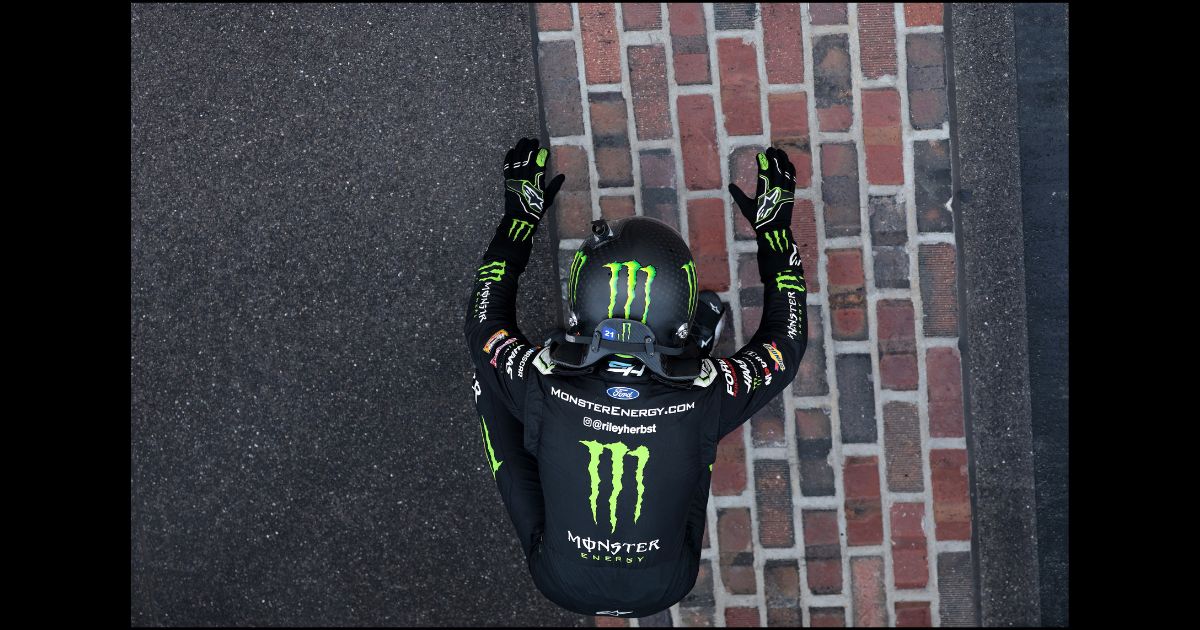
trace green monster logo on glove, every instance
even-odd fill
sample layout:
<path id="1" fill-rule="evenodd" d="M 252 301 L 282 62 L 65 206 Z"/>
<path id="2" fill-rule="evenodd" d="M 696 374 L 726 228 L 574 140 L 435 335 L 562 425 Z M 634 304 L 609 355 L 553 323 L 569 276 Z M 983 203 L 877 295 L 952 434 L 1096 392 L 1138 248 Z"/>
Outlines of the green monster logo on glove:
<path id="1" fill-rule="evenodd" d="M 508 237 L 514 241 L 518 241 L 528 240 L 532 232 L 533 224 L 529 222 L 513 218 L 508 232 Z"/>
<path id="2" fill-rule="evenodd" d="M 776 278 L 777 290 L 791 289 L 802 292 L 806 291 L 803 287 L 796 284 L 791 283 L 798 282 L 804 278 L 792 274 L 790 270 L 784 270 L 777 273 Z"/>

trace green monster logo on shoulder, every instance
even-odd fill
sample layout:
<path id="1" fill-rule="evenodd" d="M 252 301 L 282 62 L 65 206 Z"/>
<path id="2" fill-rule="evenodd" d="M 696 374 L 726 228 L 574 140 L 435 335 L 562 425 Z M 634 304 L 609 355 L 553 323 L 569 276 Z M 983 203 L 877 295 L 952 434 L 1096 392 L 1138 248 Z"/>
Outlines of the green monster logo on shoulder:
<path id="1" fill-rule="evenodd" d="M 579 442 L 588 448 L 590 457 L 588 467 L 590 478 L 590 505 L 594 523 L 598 524 L 597 515 L 597 499 L 599 494 L 600 480 L 598 468 L 602 454 L 606 450 L 611 452 L 612 488 L 609 501 L 611 532 L 615 532 L 617 521 L 616 509 L 618 499 L 623 489 L 624 459 L 627 455 L 637 460 L 637 466 L 635 472 L 635 480 L 637 488 L 637 497 L 633 519 L 636 524 L 641 512 L 644 488 L 644 470 L 649 458 L 649 449 L 643 445 L 631 450 L 622 442 L 605 444 L 590 440 Z"/>
<path id="2" fill-rule="evenodd" d="M 637 261 L 626 261 L 609 263 L 603 266 L 610 271 L 610 292 L 608 310 L 608 317 L 612 319 L 618 290 L 617 282 L 620 276 L 622 266 L 627 272 L 627 283 L 626 298 L 624 306 L 624 318 L 630 319 L 630 308 L 636 293 L 637 275 L 639 271 L 646 273 L 646 281 L 644 287 L 644 308 L 640 322 L 645 323 L 650 307 L 651 286 L 657 272 L 653 265 L 643 266 Z"/>

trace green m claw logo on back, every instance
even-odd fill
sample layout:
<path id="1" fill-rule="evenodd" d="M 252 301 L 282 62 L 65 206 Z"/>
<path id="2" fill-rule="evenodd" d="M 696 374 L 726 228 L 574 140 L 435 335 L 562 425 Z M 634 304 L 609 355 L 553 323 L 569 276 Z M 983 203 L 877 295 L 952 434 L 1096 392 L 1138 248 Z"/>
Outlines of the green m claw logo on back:
<path id="1" fill-rule="evenodd" d="M 513 218 L 508 231 L 508 237 L 514 241 L 518 241 L 528 240 L 532 232 L 533 224 L 529 222 Z"/>
<path id="2" fill-rule="evenodd" d="M 618 499 L 623 489 L 624 464 L 626 455 L 636 459 L 635 481 L 637 490 L 637 497 L 633 519 L 635 524 L 640 516 L 643 499 L 644 487 L 644 470 L 649 458 L 649 449 L 643 445 L 631 450 L 622 442 L 604 444 L 594 441 L 579 441 L 588 448 L 590 458 L 588 468 L 590 479 L 590 492 L 589 501 L 594 524 L 598 524 L 597 513 L 597 501 L 600 486 L 599 463 L 605 449 L 611 452 L 612 488 L 609 500 L 611 532 L 615 532 L 617 521 L 616 509 Z"/>
<path id="3" fill-rule="evenodd" d="M 501 280 L 506 270 L 506 261 L 495 261 L 485 264 L 479 267 L 479 281 L 495 281 L 497 282 Z"/>
<path id="4" fill-rule="evenodd" d="M 777 273 L 775 280 L 777 285 L 777 290 L 791 289 L 802 292 L 806 291 L 804 287 L 794 283 L 802 281 L 804 277 L 795 275 L 789 270 L 784 270 Z"/>
<path id="5" fill-rule="evenodd" d="M 785 230 L 774 230 L 763 233 L 772 251 L 785 252 L 790 245 Z"/>
<path id="6" fill-rule="evenodd" d="M 626 298 L 624 306 L 624 319 L 630 319 L 630 308 L 633 302 L 639 272 L 644 272 L 646 280 L 644 287 L 644 308 L 640 322 L 645 323 L 650 308 L 651 294 L 651 286 L 656 274 L 655 268 L 651 265 L 643 267 L 638 261 L 612 262 L 604 265 L 610 272 L 610 292 L 608 310 L 608 318 L 614 318 L 614 309 L 618 292 L 618 280 L 622 273 L 622 266 L 626 271 Z"/>

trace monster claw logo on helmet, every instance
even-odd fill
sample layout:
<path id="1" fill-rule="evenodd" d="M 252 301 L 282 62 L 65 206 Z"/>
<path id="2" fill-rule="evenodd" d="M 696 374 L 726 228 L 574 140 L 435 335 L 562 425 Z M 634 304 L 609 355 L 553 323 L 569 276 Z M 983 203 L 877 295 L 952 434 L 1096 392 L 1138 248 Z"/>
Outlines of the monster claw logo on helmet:
<path id="1" fill-rule="evenodd" d="M 696 265 L 686 243 L 674 229 L 658 220 L 646 217 L 634 217 L 611 223 L 601 222 L 593 227 L 594 235 L 586 239 L 574 256 L 567 275 L 567 295 L 570 313 L 578 314 L 573 331 L 589 335 L 604 319 L 619 318 L 646 324 L 654 334 L 656 343 L 672 347 L 682 347 L 685 341 L 677 332 L 691 327 L 698 296 Z M 641 343 L 642 339 L 628 339 L 633 343 Z"/>

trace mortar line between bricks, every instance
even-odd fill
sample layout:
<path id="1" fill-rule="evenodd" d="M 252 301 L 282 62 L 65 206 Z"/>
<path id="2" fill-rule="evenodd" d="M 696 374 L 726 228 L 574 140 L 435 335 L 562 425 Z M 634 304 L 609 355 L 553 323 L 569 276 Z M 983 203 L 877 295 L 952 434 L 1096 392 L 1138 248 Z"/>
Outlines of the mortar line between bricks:
<path id="1" fill-rule="evenodd" d="M 886 75 L 882 77 L 874 79 L 863 79 L 862 84 L 862 89 L 874 89 L 895 88 L 896 84 L 896 78 L 890 75 Z"/>
<path id="2" fill-rule="evenodd" d="M 830 423 L 831 453 L 834 482 L 835 518 L 838 529 L 838 543 L 841 562 L 839 598 L 835 600 L 842 606 L 844 616 L 850 612 L 850 591 L 844 481 L 844 459 L 842 435 L 840 423 L 840 392 L 836 370 L 836 350 L 833 344 L 832 310 L 825 307 L 822 331 L 825 353 L 825 365 Z M 811 21 L 811 3 L 802 3 L 801 8 L 803 54 L 805 67 L 807 103 L 810 135 L 810 148 L 813 172 L 811 178 L 816 229 L 818 275 L 821 292 L 829 304 L 828 250 L 830 246 L 824 219 L 823 179 L 822 172 L 823 153 L 815 92 L 815 75 L 814 38 L 819 34 Z M 801 581 L 802 595 L 809 601 L 824 601 L 822 596 L 813 594 L 808 582 L 807 561 L 801 565 Z M 802 607 L 802 625 L 811 626 L 811 605 Z"/>
<path id="3" fill-rule="evenodd" d="M 936 562 L 937 554 L 933 539 L 936 532 L 930 454 L 932 448 L 929 421 L 928 390 L 929 384 L 926 356 L 928 349 L 924 333 L 924 309 L 919 268 L 919 247 L 922 242 L 917 224 L 915 195 L 916 179 L 914 142 L 921 141 L 913 138 L 908 85 L 907 44 L 909 30 L 905 28 L 904 4 L 895 4 L 897 66 L 899 75 L 898 88 L 901 114 L 903 167 L 905 180 L 910 183 L 905 193 L 906 225 L 909 241 L 909 272 L 914 318 L 914 337 L 917 353 L 918 385 L 916 404 L 918 411 L 918 428 L 922 445 L 921 456 L 924 513 L 922 517 L 922 532 L 925 538 L 927 581 L 931 626 L 941 627 L 940 604 L 940 586 Z M 944 122 L 938 134 L 928 135 L 948 137 L 948 122 Z M 952 241 L 954 236 L 952 226 L 950 236 Z"/>
<path id="4" fill-rule="evenodd" d="M 947 552 L 971 552 L 971 541 L 968 540 L 964 541 L 953 540 L 955 541 L 936 541 L 934 547 L 938 553 Z"/>
<path id="5" fill-rule="evenodd" d="M 825 239 L 827 248 L 834 249 L 839 249 L 862 248 L 862 235 L 851 236 L 829 237 Z"/>
<path id="6" fill-rule="evenodd" d="M 590 116 L 590 106 L 589 91 L 586 76 L 586 70 L 580 19 L 579 3 L 570 3 L 574 21 L 572 31 L 576 41 L 577 75 L 579 82 L 584 135 L 586 139 L 585 149 L 588 161 L 588 167 L 590 182 L 590 192 L 592 216 L 593 221 L 599 217 L 599 178 L 594 151 L 594 141 Z"/>
<path id="7" fill-rule="evenodd" d="M 822 25 L 813 25 L 811 29 L 813 35 L 818 36 L 840 34 L 853 34 L 852 24 L 848 20 L 848 24 Z"/>
<path id="8" fill-rule="evenodd" d="M 622 21 L 618 29 L 622 34 L 625 45 L 639 46 L 652 45 L 659 45 L 663 44 L 664 40 L 669 38 L 669 34 L 665 30 L 629 31 L 625 30 Z M 619 5 L 623 3 L 616 3 Z"/>
<path id="9" fill-rule="evenodd" d="M 538 36 L 539 40 L 539 43 L 545 42 L 562 41 L 573 40 L 573 31 L 554 31 L 552 32 L 539 32 Z"/>
<path id="10" fill-rule="evenodd" d="M 622 85 L 618 83 L 614 83 L 610 84 L 594 84 L 586 86 L 586 92 L 589 94 L 614 93 L 618 93 L 622 92 Z"/>
<path id="11" fill-rule="evenodd" d="M 966 449 L 966 437 L 956 437 L 932 438 L 929 438 L 929 445 L 930 449 Z"/>
<path id="12" fill-rule="evenodd" d="M 680 94 L 676 80 L 674 69 L 675 63 L 672 38 L 670 34 L 670 16 L 667 3 L 660 3 L 660 13 L 662 21 L 664 56 L 664 64 L 666 76 L 668 105 L 671 120 L 672 138 L 668 140 L 675 172 L 676 207 L 675 212 L 680 228 L 681 235 L 690 246 L 689 232 L 690 226 L 686 210 L 687 197 L 686 183 L 684 177 L 680 124 L 677 101 Z M 714 547 L 715 533 L 710 538 L 710 546 Z"/>
<path id="13" fill-rule="evenodd" d="M 573 251 L 582 246 L 584 239 L 580 238 L 561 238 L 559 244 L 559 248 L 563 250 L 569 250 Z"/>
<path id="14" fill-rule="evenodd" d="M 602 197 L 625 196 L 634 194 L 638 187 L 638 186 L 602 188 L 599 195 Z"/>
<path id="15" fill-rule="evenodd" d="M 767 94 L 791 94 L 804 93 L 806 89 L 806 83 L 769 83 L 765 85 Z"/>
<path id="16" fill-rule="evenodd" d="M 728 139 L 725 128 L 725 117 L 720 96 L 721 79 L 715 28 L 714 6 L 711 2 L 702 4 L 706 28 L 705 34 L 708 50 L 711 83 L 708 87 L 714 110 L 714 123 L 721 180 L 720 189 L 725 189 L 728 177 L 728 161 L 726 153 L 728 149 Z M 735 270 L 726 257 L 730 270 L 730 308 L 735 330 L 735 347 L 741 348 L 744 334 L 739 292 L 734 289 Z M 727 603 L 724 582 L 722 578 L 719 589 L 714 582 L 715 601 L 719 618 L 717 625 L 724 626 Z M 729 200 L 722 197 L 722 203 L 726 243 L 734 241 Z M 741 437 L 743 441 L 743 452 L 750 452 L 749 431 L 743 428 Z M 746 490 L 753 487 L 752 470 L 746 469 L 747 487 L 739 494 L 744 497 Z M 750 506 L 752 542 L 755 523 L 755 508 Z M 714 565 L 714 576 L 718 576 L 719 562 Z M 756 578 L 756 593 L 758 587 Z"/>
<path id="17" fill-rule="evenodd" d="M 551 146 L 576 145 L 581 147 L 586 143 L 587 139 L 585 135 L 575 135 L 573 136 L 559 136 L 551 138 Z"/>
<path id="18" fill-rule="evenodd" d="M 949 140 L 949 124 L 944 122 L 941 128 L 922 130 L 912 130 L 912 140 Z"/>
<path id="19" fill-rule="evenodd" d="M 621 65 L 621 92 L 625 101 L 627 119 L 626 126 L 633 183 L 632 191 L 613 194 L 632 195 L 634 199 L 635 216 L 640 216 L 644 213 L 641 189 L 642 181 L 639 156 L 640 146 L 638 141 L 628 58 L 628 44 L 623 26 L 623 3 L 614 3 L 615 11 L 614 17 L 616 21 L 618 38 L 619 60 Z"/>
<path id="20" fill-rule="evenodd" d="M 890 507 L 886 498 L 887 462 L 883 447 L 884 427 L 880 392 L 883 388 L 880 366 L 878 320 L 871 297 L 876 288 L 869 210 L 869 173 L 866 162 L 865 127 L 863 98 L 864 84 L 861 44 L 862 30 L 859 26 L 858 3 L 849 3 L 847 23 L 854 26 L 854 35 L 848 38 L 850 58 L 853 99 L 853 121 L 851 129 L 856 144 L 859 173 L 860 232 L 863 240 L 861 249 L 867 300 L 866 320 L 868 329 L 869 351 L 873 376 L 872 382 L 876 428 L 876 439 L 872 446 L 876 456 L 876 466 L 881 492 L 880 501 L 883 545 L 880 546 L 884 574 L 881 578 L 884 586 L 885 625 L 894 625 L 893 602 L 895 589 L 892 558 L 887 543 L 890 538 Z"/>
<path id="21" fill-rule="evenodd" d="M 938 337 L 936 338 L 925 338 L 925 348 L 953 348 L 957 349 L 959 346 L 959 337 Z"/>
<path id="22" fill-rule="evenodd" d="M 954 233 L 938 232 L 940 233 L 921 233 L 917 235 L 916 240 L 917 244 L 944 244 L 955 245 Z"/>
<path id="23" fill-rule="evenodd" d="M 943 33 L 944 27 L 943 25 L 924 25 L 922 26 L 917 26 L 905 27 L 902 32 L 904 34 L 925 34 L 934 33 L 939 34 Z"/>

